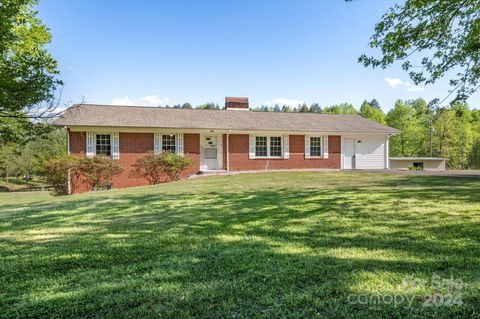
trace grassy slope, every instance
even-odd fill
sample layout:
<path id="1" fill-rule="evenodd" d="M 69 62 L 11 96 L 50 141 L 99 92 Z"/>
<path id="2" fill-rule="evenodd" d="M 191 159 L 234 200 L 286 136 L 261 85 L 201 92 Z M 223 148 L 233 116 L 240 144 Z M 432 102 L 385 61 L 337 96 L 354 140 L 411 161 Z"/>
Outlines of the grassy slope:
<path id="1" fill-rule="evenodd" d="M 437 177 L 418 177 L 349 173 L 294 172 L 216 177 L 186 181 L 157 186 L 77 195 L 64 198 L 51 198 L 46 193 L 0 194 L 0 313 L 7 317 L 153 317 L 314 317 L 427 317 L 478 316 L 480 309 L 479 267 L 480 263 L 480 179 Z M 410 275 L 429 280 L 433 274 L 462 279 L 467 286 L 462 289 L 464 306 L 458 307 L 421 307 L 424 297 L 433 293 L 432 289 L 400 288 L 403 279 Z M 413 307 L 348 304 L 348 295 L 354 293 L 395 295 L 405 293 L 416 298 Z"/>

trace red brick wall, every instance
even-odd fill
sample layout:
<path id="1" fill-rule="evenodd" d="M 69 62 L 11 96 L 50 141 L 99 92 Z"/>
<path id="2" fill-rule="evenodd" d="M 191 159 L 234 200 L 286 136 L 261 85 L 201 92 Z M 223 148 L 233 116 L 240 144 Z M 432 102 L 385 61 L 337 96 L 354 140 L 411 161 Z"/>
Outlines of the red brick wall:
<path id="1" fill-rule="evenodd" d="M 183 173 L 182 177 L 186 177 L 186 176 L 198 173 L 200 170 L 200 134 L 184 134 L 184 152 L 185 156 L 191 159 L 193 163 L 191 167 Z"/>
<path id="2" fill-rule="evenodd" d="M 340 169 L 341 155 L 341 136 L 329 136 L 329 159 L 305 159 L 304 151 L 305 145 L 304 135 L 290 135 L 289 145 L 290 159 L 249 159 L 249 136 L 246 134 L 230 134 L 229 138 L 230 164 L 230 170 L 234 171 L 251 170 L 280 169 L 303 168 L 319 168 Z"/>
<path id="3" fill-rule="evenodd" d="M 229 145 L 230 153 L 230 170 L 234 171 L 249 170 L 281 169 L 300 168 L 323 168 L 340 169 L 341 144 L 341 140 L 340 136 L 329 136 L 329 159 L 305 159 L 304 154 L 304 135 L 290 135 L 290 159 L 255 159 L 251 160 L 248 158 L 249 150 L 249 136 L 246 134 L 229 134 L 230 141 Z M 132 166 L 136 160 L 148 152 L 154 149 L 154 133 L 120 133 L 120 158 L 118 161 L 124 169 L 122 173 L 113 177 L 113 188 L 121 188 L 134 186 L 149 185 L 145 179 L 132 176 Z M 192 166 L 188 170 L 183 173 L 182 177 L 197 173 L 200 169 L 200 134 L 184 134 L 184 152 L 185 156 L 191 158 L 193 162 Z M 70 148 L 71 155 L 85 156 L 86 150 L 86 136 L 85 132 L 70 132 L 69 136 Z M 83 184 L 75 188 L 74 192 L 82 192 L 87 190 Z M 226 135 L 224 135 L 223 141 L 224 149 L 226 151 Z M 226 169 L 226 153 L 224 150 L 224 166 Z"/>
<path id="4" fill-rule="evenodd" d="M 119 133 L 120 143 L 120 156 L 118 163 L 123 167 L 124 171 L 120 174 L 113 177 L 113 188 L 122 188 L 126 187 L 148 185 L 148 181 L 142 178 L 132 177 L 132 166 L 138 158 L 142 157 L 146 153 L 154 149 L 154 133 L 123 133 Z M 184 134 L 184 154 L 193 161 L 192 166 L 182 174 L 182 177 L 198 173 L 200 166 L 200 139 L 199 134 Z M 70 132 L 69 138 L 70 144 L 70 151 L 72 155 L 85 156 L 86 150 L 86 134 L 83 132 Z M 82 192 L 87 190 L 84 185 L 80 185 L 74 189 L 74 193 Z"/>

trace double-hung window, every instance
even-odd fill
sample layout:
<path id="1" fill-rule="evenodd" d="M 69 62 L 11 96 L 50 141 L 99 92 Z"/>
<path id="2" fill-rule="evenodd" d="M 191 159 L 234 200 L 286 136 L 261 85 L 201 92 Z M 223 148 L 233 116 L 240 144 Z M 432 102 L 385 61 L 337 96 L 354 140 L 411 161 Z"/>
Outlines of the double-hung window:
<path id="1" fill-rule="evenodd" d="M 267 157 L 268 155 L 268 143 L 267 141 L 268 137 L 262 136 L 257 136 L 256 139 L 255 156 L 258 157 Z"/>
<path id="2" fill-rule="evenodd" d="M 281 157 L 282 155 L 282 137 L 276 136 L 272 137 L 270 137 L 270 145 L 269 150 L 270 148 L 270 152 L 269 156 L 272 157 Z"/>
<path id="3" fill-rule="evenodd" d="M 166 151 L 174 153 L 176 152 L 176 135 L 174 134 L 171 134 L 167 135 L 162 135 L 162 151 Z"/>
<path id="4" fill-rule="evenodd" d="M 321 148 L 322 138 L 320 137 L 312 137 L 314 136 L 310 137 L 310 156 L 313 157 L 320 157 L 322 156 L 322 152 Z"/>
<path id="5" fill-rule="evenodd" d="M 112 153 L 111 134 L 96 134 L 96 155 L 103 155 L 111 157 Z"/>
<path id="6" fill-rule="evenodd" d="M 282 157 L 282 136 L 255 136 L 255 157 Z"/>

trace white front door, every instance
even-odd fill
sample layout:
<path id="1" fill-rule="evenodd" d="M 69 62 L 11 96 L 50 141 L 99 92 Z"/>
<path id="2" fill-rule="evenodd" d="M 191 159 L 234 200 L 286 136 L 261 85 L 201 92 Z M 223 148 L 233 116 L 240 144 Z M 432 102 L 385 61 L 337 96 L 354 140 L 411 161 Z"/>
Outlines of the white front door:
<path id="1" fill-rule="evenodd" d="M 344 164 L 343 168 L 346 169 L 355 169 L 355 140 L 353 139 L 344 139 L 344 157 L 343 155 L 344 161 L 343 165 Z"/>
<path id="2" fill-rule="evenodd" d="M 202 162 L 201 165 L 203 170 L 214 170 L 221 169 L 221 165 L 222 161 L 221 156 L 221 136 L 215 135 L 202 135 L 201 140 L 201 158 Z"/>

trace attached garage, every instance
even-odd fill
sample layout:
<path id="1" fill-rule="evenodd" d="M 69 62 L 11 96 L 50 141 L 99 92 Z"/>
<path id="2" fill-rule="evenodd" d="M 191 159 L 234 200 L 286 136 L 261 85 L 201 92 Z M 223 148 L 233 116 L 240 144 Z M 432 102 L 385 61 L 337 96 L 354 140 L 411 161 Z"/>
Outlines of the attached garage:
<path id="1" fill-rule="evenodd" d="M 390 168 L 392 169 L 407 170 L 412 167 L 423 170 L 428 171 L 444 171 L 446 168 L 446 158 L 426 157 L 390 157 Z"/>
<path id="2" fill-rule="evenodd" d="M 384 169 L 388 168 L 388 141 L 389 135 L 385 134 L 342 134 L 342 169 Z"/>

